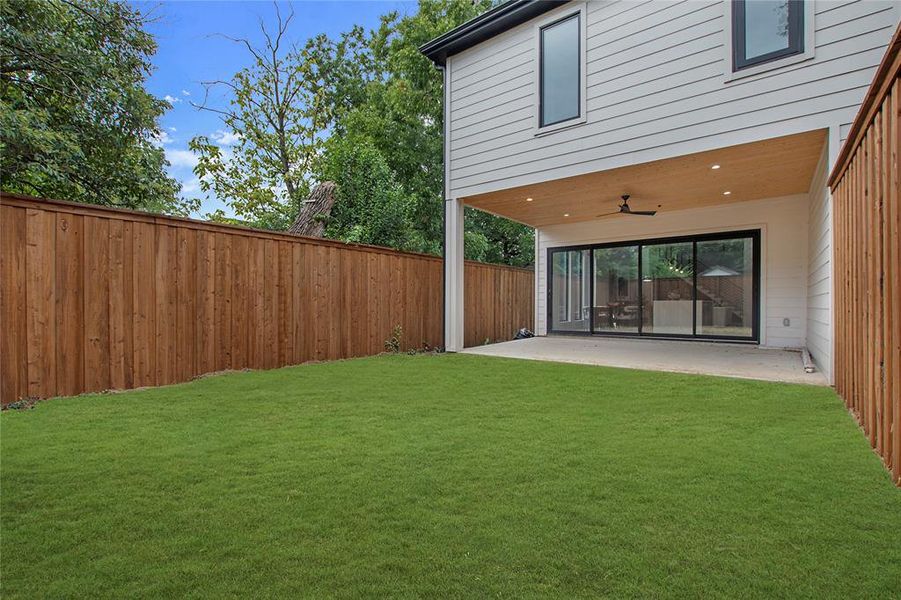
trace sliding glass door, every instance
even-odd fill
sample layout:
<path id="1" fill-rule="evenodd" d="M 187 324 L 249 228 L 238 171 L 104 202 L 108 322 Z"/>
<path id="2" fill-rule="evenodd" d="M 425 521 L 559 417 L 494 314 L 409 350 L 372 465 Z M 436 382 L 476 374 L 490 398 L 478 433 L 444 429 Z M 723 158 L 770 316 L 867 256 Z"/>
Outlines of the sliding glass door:
<path id="1" fill-rule="evenodd" d="M 693 249 L 693 242 L 676 242 L 674 243 L 650 244 L 642 246 L 642 333 L 661 335 L 692 335 L 694 326 Z"/>
<path id="2" fill-rule="evenodd" d="M 749 238 L 740 238 L 697 242 L 697 288 L 699 308 L 698 333 L 704 335 L 751 337 L 753 332 L 754 294 L 754 253 L 753 240 Z"/>
<path id="3" fill-rule="evenodd" d="M 741 340 L 757 340 L 759 305 L 759 231 L 746 231 L 599 245 L 549 249 L 550 276 L 548 312 L 549 332 Z"/>
<path id="4" fill-rule="evenodd" d="M 590 332 L 590 288 L 589 284 L 590 272 L 590 252 L 586 250 L 572 250 L 574 251 L 554 252 L 552 262 L 552 293 L 555 300 L 551 318 L 551 326 L 555 331 Z"/>
<path id="5" fill-rule="evenodd" d="M 638 333 L 640 312 L 639 307 L 638 245 L 593 249 L 594 273 L 593 332 L 607 332 Z"/>

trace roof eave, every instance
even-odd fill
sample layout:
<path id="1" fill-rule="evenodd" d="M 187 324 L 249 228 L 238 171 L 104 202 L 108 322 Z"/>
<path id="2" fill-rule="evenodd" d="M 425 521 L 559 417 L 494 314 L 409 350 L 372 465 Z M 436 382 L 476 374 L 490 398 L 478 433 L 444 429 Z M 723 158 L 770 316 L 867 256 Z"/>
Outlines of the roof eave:
<path id="1" fill-rule="evenodd" d="M 421 46 L 420 51 L 437 65 L 444 66 L 448 57 L 489 39 L 503 32 L 566 3 L 569 0 L 508 0 L 508 1 L 480 15 Z"/>

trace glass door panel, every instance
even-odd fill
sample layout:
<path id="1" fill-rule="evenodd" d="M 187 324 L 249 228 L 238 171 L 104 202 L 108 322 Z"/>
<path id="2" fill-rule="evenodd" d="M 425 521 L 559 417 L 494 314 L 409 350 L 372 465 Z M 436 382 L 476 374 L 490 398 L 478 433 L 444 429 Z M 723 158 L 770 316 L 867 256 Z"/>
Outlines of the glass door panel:
<path id="1" fill-rule="evenodd" d="M 549 332 L 561 332 L 714 338 L 754 340 L 758 335 L 759 271 L 759 233 L 754 230 L 724 234 L 711 234 L 583 247 L 552 249 L 549 259 L 549 281 L 550 291 Z"/>
<path id="2" fill-rule="evenodd" d="M 709 241 L 698 241 L 697 246 L 697 295 L 698 309 L 697 334 L 708 336 L 730 336 L 749 337 L 753 335 L 753 306 L 754 300 L 753 277 L 753 242 L 751 238 L 740 238 Z"/>
<path id="3" fill-rule="evenodd" d="M 694 327 L 693 252 L 693 242 L 678 242 L 661 244 L 643 245 L 641 250 L 642 274 L 642 333 L 656 335 L 692 335 Z"/>
<path id="4" fill-rule="evenodd" d="M 638 245 L 594 249 L 594 303 L 592 309 L 594 313 L 594 332 L 613 332 L 637 333 L 639 329 L 640 312 L 638 266 Z"/>
<path id="5" fill-rule="evenodd" d="M 551 314 L 552 318 L 551 329 L 556 331 L 590 332 L 590 250 L 553 251 L 551 261 L 552 273 Z"/>

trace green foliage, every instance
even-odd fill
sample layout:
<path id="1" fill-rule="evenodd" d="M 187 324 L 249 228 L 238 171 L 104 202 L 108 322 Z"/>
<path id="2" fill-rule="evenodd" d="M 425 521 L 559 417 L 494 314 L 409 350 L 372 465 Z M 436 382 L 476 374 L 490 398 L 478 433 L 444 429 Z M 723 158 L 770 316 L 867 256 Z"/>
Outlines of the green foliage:
<path id="1" fill-rule="evenodd" d="M 403 330 L 400 324 L 394 326 L 391 336 L 384 343 L 385 350 L 390 353 L 398 354 L 401 350 L 403 337 Z"/>
<path id="2" fill-rule="evenodd" d="M 389 12 L 374 31 L 356 27 L 335 39 L 320 34 L 299 48 L 288 44 L 286 35 L 294 13 L 283 19 L 279 12 L 277 30 L 264 33 L 266 44 L 260 49 L 241 39 L 233 40 L 246 48 L 250 63 L 228 80 L 206 82 L 207 87 L 227 87 L 231 97 L 224 110 L 202 103 L 199 108 L 219 113 L 231 142 L 197 136 L 188 145 L 200 158 L 195 170 L 202 192 L 225 200 L 237 216 L 232 221 L 270 229 L 287 229 L 315 182 L 331 179 L 339 183 L 339 195 L 326 234 L 335 238 L 436 254 L 441 252 L 443 229 L 443 98 L 441 73 L 417 50 L 421 44 L 489 9 L 490 0 L 421 0 L 417 13 L 403 17 Z M 143 29 L 147 17 L 127 4 L 109 0 L 24 0 L 0 4 L 4 63 L 1 75 L 2 187 L 9 191 L 184 215 L 199 206 L 199 200 L 179 200 L 179 184 L 165 175 L 165 153 L 152 141 L 161 134 L 156 121 L 170 105 L 147 94 L 143 88 L 157 44 Z M 532 260 L 532 233 L 529 228 L 482 213 L 467 211 L 466 256 L 484 261 L 527 266 Z M 206 216 L 211 220 L 228 221 L 220 211 Z"/>
<path id="3" fill-rule="evenodd" d="M 533 230 L 516 222 L 473 209 L 467 208 L 465 212 L 466 226 L 464 234 L 464 252 L 467 259 L 518 266 L 530 266 L 534 259 L 534 237 Z"/>
<path id="4" fill-rule="evenodd" d="M 326 145 L 325 178 L 338 184 L 337 199 L 326 227 L 326 236 L 344 241 L 385 246 L 401 249 L 416 249 L 416 233 L 410 226 L 410 200 L 405 190 L 396 180 L 395 175 L 380 152 L 367 140 L 358 142 L 352 138 L 335 136 Z"/>
<path id="5" fill-rule="evenodd" d="M 247 50 L 252 65 L 238 71 L 231 80 L 206 82 L 207 87 L 222 86 L 232 91 L 229 106 L 223 110 L 211 108 L 204 103 L 199 108 L 218 113 L 234 144 L 226 149 L 206 136 L 195 137 L 188 145 L 200 157 L 194 170 L 203 192 L 212 193 L 229 204 L 239 218 L 260 227 L 284 229 L 292 222 L 310 189 L 310 177 L 321 149 L 323 132 L 328 119 L 326 108 L 322 103 L 318 80 L 316 58 L 305 49 L 288 48 L 285 36 L 294 13 L 284 18 L 277 11 L 278 27 L 272 34 L 264 29 L 265 47 L 257 49 L 246 40 L 237 39 Z"/>
<path id="6" fill-rule="evenodd" d="M 352 138 L 373 148 L 381 155 L 408 200 L 407 221 L 410 236 L 403 236 L 407 248 L 437 254 L 441 251 L 443 231 L 443 85 L 441 73 L 419 51 L 419 46 L 490 8 L 490 1 L 422 0 L 416 13 L 402 18 L 395 13 L 385 14 L 378 29 L 368 32 L 358 26 L 335 40 L 319 35 L 306 46 L 307 56 L 317 64 L 318 85 L 334 136 Z M 530 265 L 533 257 L 533 234 L 530 228 L 483 213 L 469 211 L 466 231 L 467 257 L 479 260 L 519 265 Z M 326 164 L 331 163 L 327 155 L 344 144 L 325 146 Z"/>
<path id="7" fill-rule="evenodd" d="M 157 120 L 170 105 L 147 94 L 143 84 L 151 70 L 150 58 L 157 48 L 152 36 L 143 30 L 148 17 L 125 3 L 108 0 L 14 0 L 0 3 L 0 46 L 3 54 L 0 75 L 0 185 L 7 191 L 68 200 L 178 214 L 188 213 L 195 205 L 178 200 L 179 184 L 165 174 L 166 163 L 163 151 L 152 142 L 160 133 Z"/>

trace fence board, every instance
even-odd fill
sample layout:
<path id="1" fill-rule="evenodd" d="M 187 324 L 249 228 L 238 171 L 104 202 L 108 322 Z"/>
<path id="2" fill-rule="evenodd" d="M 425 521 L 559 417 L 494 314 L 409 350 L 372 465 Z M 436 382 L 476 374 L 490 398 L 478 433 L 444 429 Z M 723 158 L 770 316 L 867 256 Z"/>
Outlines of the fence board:
<path id="1" fill-rule="evenodd" d="M 2 195 L 0 229 L 0 400 L 4 405 L 23 397 L 43 397 L 168 384 L 191 379 L 200 374 L 228 369 L 267 368 L 309 361 L 353 357 L 381 352 L 395 325 L 403 328 L 402 348 L 443 346 L 443 271 L 441 258 L 416 254 L 87 205 Z M 467 327 L 467 345 L 510 339 L 516 330 L 533 324 L 533 273 L 529 270 L 467 262 L 465 267 Z"/>
<path id="2" fill-rule="evenodd" d="M 829 180 L 835 211 L 835 325 L 836 389 L 859 423 L 872 447 L 882 458 L 897 485 L 901 485 L 901 330 L 901 208 L 899 204 L 899 147 L 901 140 L 899 108 L 901 61 L 901 31 L 899 27 L 853 124 Z"/>
<path id="3" fill-rule="evenodd" d="M 57 363 L 59 367 L 59 393 L 70 395 L 77 393 L 84 388 L 84 323 L 81 317 L 84 311 L 83 296 L 83 267 L 81 263 L 83 238 L 83 217 L 76 215 L 57 214 L 56 291 L 56 321 L 58 325 Z"/>

